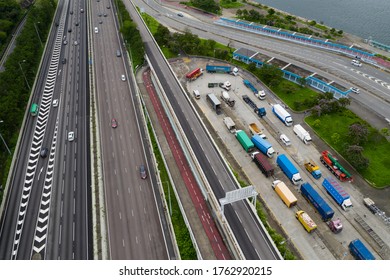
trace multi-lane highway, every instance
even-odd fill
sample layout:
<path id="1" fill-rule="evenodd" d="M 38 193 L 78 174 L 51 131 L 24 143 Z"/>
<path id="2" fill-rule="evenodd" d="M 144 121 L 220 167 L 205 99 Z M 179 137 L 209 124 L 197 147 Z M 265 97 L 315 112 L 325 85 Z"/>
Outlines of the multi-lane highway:
<path id="1" fill-rule="evenodd" d="M 88 140 L 88 107 L 86 69 L 86 51 L 87 47 L 85 17 L 80 8 L 85 8 L 84 1 L 64 1 L 59 4 L 58 13 L 47 43 L 46 51 L 31 102 L 39 104 L 39 113 L 35 117 L 28 115 L 23 133 L 9 190 L 1 223 L 0 240 L 1 259 L 29 259 L 33 258 L 54 259 L 89 259 L 91 251 L 89 230 L 87 191 L 90 184 Z M 74 131 L 75 138 L 72 142 L 67 140 L 69 131 Z M 70 31 L 77 21 L 80 27 Z M 58 106 L 53 106 L 53 99 L 59 100 Z M 62 63 L 62 58 L 67 58 L 67 63 Z M 46 147 L 48 154 L 41 154 Z"/>
<path id="2" fill-rule="evenodd" d="M 109 251 L 110 259 L 168 259 L 174 257 L 169 252 L 170 236 L 164 236 L 170 231 L 163 229 L 160 219 L 165 219 L 159 212 L 154 198 L 159 199 L 159 195 L 154 193 L 153 184 L 156 185 L 155 172 L 152 166 L 150 151 L 147 145 L 147 140 L 141 114 L 139 108 L 137 95 L 131 70 L 125 67 L 128 58 L 117 31 L 114 9 L 110 7 L 110 1 L 102 0 L 98 2 L 92 2 L 91 9 L 91 27 L 93 48 L 93 55 L 92 59 L 98 112 L 98 124 L 100 128 L 100 139 L 102 154 L 103 170 L 103 177 L 106 199 Z M 145 166 L 147 174 L 146 179 L 141 178 L 140 165 Z M 113 119 L 115 119 L 117 127 L 113 127 Z"/>

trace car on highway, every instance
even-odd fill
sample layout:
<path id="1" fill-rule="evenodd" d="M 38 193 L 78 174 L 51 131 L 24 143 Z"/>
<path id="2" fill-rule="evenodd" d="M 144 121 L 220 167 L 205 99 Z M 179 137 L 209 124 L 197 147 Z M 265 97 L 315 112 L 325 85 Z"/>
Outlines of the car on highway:
<path id="1" fill-rule="evenodd" d="M 291 144 L 290 140 L 289 139 L 285 134 L 281 134 L 280 136 L 280 140 L 287 146 L 290 146 Z"/>
<path id="2" fill-rule="evenodd" d="M 126 78 L 124 74 L 121 75 L 121 80 L 124 81 L 126 81 Z"/>
<path id="3" fill-rule="evenodd" d="M 107 9 L 110 9 L 110 6 L 108 4 Z"/>
<path id="4" fill-rule="evenodd" d="M 351 64 L 355 66 L 360 67 L 362 66 L 362 63 L 358 60 L 355 59 L 351 61 Z"/>
<path id="5" fill-rule="evenodd" d="M 70 28 L 69 27 L 68 32 L 72 32 L 72 28 Z"/>
<path id="6" fill-rule="evenodd" d="M 40 152 L 40 156 L 43 158 L 46 158 L 48 154 L 49 150 L 47 149 L 49 148 L 43 147 Z"/>
<path id="7" fill-rule="evenodd" d="M 83 13 L 84 13 L 84 9 L 80 9 L 80 12 Z"/>
<path id="8" fill-rule="evenodd" d="M 101 20 L 100 19 L 99 24 L 102 24 L 104 22 Z"/>
<path id="9" fill-rule="evenodd" d="M 75 132 L 72 131 L 68 132 L 68 141 L 70 141 L 70 142 L 74 140 L 74 133 Z"/>
<path id="10" fill-rule="evenodd" d="M 351 89 L 350 87 L 351 91 L 357 94 L 361 93 L 360 92 L 360 89 L 355 87 L 351 87 Z"/>
<path id="11" fill-rule="evenodd" d="M 66 64 L 67 60 L 68 59 L 64 58 L 62 60 L 62 64 Z"/>
<path id="12" fill-rule="evenodd" d="M 76 41 L 78 40 L 74 41 L 74 45 L 78 46 L 76 45 L 78 45 L 78 41 Z"/>
<path id="13" fill-rule="evenodd" d="M 73 13 L 72 9 L 70 12 L 71 16 Z"/>
<path id="14" fill-rule="evenodd" d="M 114 118 L 111 120 L 111 127 L 113 128 L 117 128 L 118 124 L 117 120 Z"/>
<path id="15" fill-rule="evenodd" d="M 95 33 L 98 33 L 98 27 L 95 27 L 94 30 Z"/>
<path id="16" fill-rule="evenodd" d="M 147 178 L 147 174 L 146 169 L 144 165 L 140 165 L 139 170 L 141 178 L 141 179 L 145 179 Z"/>
<path id="17" fill-rule="evenodd" d="M 178 13 L 177 16 L 181 17 L 185 17 L 184 16 L 182 13 Z"/>
<path id="18" fill-rule="evenodd" d="M 102 15 L 105 17 L 107 17 L 107 14 L 105 13 Z"/>
<path id="19" fill-rule="evenodd" d="M 98 17 L 101 17 L 102 15 L 102 13 L 100 13 L 99 12 Z"/>
<path id="20" fill-rule="evenodd" d="M 58 99 L 54 99 L 52 103 L 53 107 L 58 107 L 59 103 Z"/>
<path id="21" fill-rule="evenodd" d="M 75 25 L 78 26 L 79 26 L 79 22 L 76 22 Z"/>
<path id="22" fill-rule="evenodd" d="M 64 45 L 67 45 L 68 42 L 65 40 L 63 42 Z"/>

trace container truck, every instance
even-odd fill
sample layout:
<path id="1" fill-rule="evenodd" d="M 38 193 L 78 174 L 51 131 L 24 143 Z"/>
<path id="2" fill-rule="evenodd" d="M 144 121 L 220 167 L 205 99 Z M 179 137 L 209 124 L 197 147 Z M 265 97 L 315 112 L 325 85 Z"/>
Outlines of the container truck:
<path id="1" fill-rule="evenodd" d="M 229 66 L 213 65 L 206 65 L 206 71 L 209 73 L 225 73 L 230 74 L 232 71 L 231 67 Z"/>
<path id="2" fill-rule="evenodd" d="M 339 180 L 343 182 L 348 181 L 352 182 L 353 180 L 352 175 L 346 170 L 343 167 L 338 161 L 337 159 L 332 156 L 330 152 L 325 150 L 321 154 L 320 160 Z"/>
<path id="3" fill-rule="evenodd" d="M 228 129 L 231 133 L 236 133 L 236 129 L 234 121 L 229 117 L 226 117 L 223 119 L 224 123 Z"/>
<path id="4" fill-rule="evenodd" d="M 277 164 L 291 181 L 294 185 L 298 185 L 302 180 L 301 176 L 297 169 L 293 164 L 288 158 L 285 154 L 282 154 L 277 157 Z"/>
<path id="5" fill-rule="evenodd" d="M 264 139 L 268 138 L 266 136 L 263 132 L 257 125 L 256 123 L 250 123 L 249 125 L 249 129 L 252 136 L 256 135 L 260 135 L 259 136 Z"/>
<path id="6" fill-rule="evenodd" d="M 317 227 L 317 225 L 315 223 L 307 213 L 301 210 L 296 212 L 296 217 L 301 223 L 307 232 L 310 233 L 316 229 Z"/>
<path id="7" fill-rule="evenodd" d="M 221 103 L 213 93 L 209 93 L 211 94 L 207 94 L 207 99 L 209 103 L 216 112 L 218 114 L 222 113 L 221 112 Z"/>
<path id="8" fill-rule="evenodd" d="M 266 94 L 264 90 L 260 90 L 256 89 L 256 87 L 248 80 L 243 80 L 244 85 L 248 88 L 253 92 L 255 96 L 262 100 L 266 98 Z"/>
<path id="9" fill-rule="evenodd" d="M 251 139 L 253 143 L 262 153 L 266 155 L 270 158 L 272 158 L 275 152 L 271 144 L 266 140 L 262 138 L 258 135 L 254 135 Z"/>
<path id="10" fill-rule="evenodd" d="M 305 162 L 304 165 L 306 169 L 315 179 L 319 179 L 322 175 L 321 171 L 320 170 L 318 165 L 316 164 L 311 160 Z"/>
<path id="11" fill-rule="evenodd" d="M 293 129 L 294 133 L 306 144 L 309 144 L 312 140 L 308 132 L 299 124 L 295 125 L 294 125 Z"/>
<path id="12" fill-rule="evenodd" d="M 196 80 L 199 77 L 203 74 L 203 69 L 199 68 L 197 68 L 192 71 L 186 74 L 186 76 L 187 80 L 192 81 Z"/>
<path id="13" fill-rule="evenodd" d="M 324 178 L 322 185 L 326 190 L 332 197 L 341 208 L 345 211 L 349 210 L 352 206 L 352 203 L 350 199 L 350 196 L 338 182 L 332 177 L 326 177 L 328 178 Z"/>
<path id="14" fill-rule="evenodd" d="M 293 120 L 290 114 L 279 104 L 276 104 L 272 106 L 272 110 L 277 117 L 287 126 L 292 126 L 293 122 Z"/>
<path id="15" fill-rule="evenodd" d="M 274 175 L 274 168 L 269 162 L 265 156 L 261 153 L 257 151 L 251 154 L 251 157 L 255 163 L 266 177 L 269 177 Z"/>
<path id="16" fill-rule="evenodd" d="M 294 195 L 289 189 L 284 182 L 283 182 L 279 180 L 275 180 L 272 184 L 272 187 L 286 205 L 286 206 L 290 208 L 292 206 L 296 205 L 297 203 L 297 199 Z"/>
<path id="17" fill-rule="evenodd" d="M 237 139 L 240 143 L 246 152 L 250 152 L 254 149 L 254 145 L 250 138 L 248 136 L 245 132 L 246 131 L 241 130 L 237 130 L 236 133 L 236 137 Z"/>
<path id="18" fill-rule="evenodd" d="M 314 206 L 321 216 L 323 221 L 328 221 L 332 219 L 334 215 L 334 211 L 332 209 L 326 202 L 309 183 L 306 182 L 301 185 L 300 189 L 302 196 L 303 196 Z"/>
<path id="19" fill-rule="evenodd" d="M 356 239 L 352 241 L 351 241 L 349 245 L 349 249 L 352 255 L 358 260 L 375 260 L 375 258 L 373 255 L 366 246 L 362 243 L 360 239 Z"/>

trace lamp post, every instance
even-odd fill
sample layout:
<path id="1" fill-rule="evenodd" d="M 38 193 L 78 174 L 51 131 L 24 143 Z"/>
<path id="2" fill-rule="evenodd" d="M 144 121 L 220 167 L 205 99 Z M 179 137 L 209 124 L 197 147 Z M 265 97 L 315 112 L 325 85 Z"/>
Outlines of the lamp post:
<path id="1" fill-rule="evenodd" d="M 38 37 L 42 48 L 43 46 L 43 44 L 41 38 L 39 34 L 38 29 L 36 25 L 36 23 L 34 23 L 34 26 Z M 37 22 L 38 24 L 41 22 Z"/>
<path id="2" fill-rule="evenodd" d="M 10 155 L 11 155 L 11 152 L 6 143 L 2 135 L 1 134 L 0 132 L 0 137 L 2 140 L 6 148 Z M 3 120 L 0 120 L 0 123 L 3 123 Z"/>
<path id="3" fill-rule="evenodd" d="M 31 90 L 31 88 L 29 84 L 25 74 L 21 65 L 21 62 L 18 62 L 23 75 L 27 85 L 30 90 Z M 22 63 L 26 62 L 26 60 L 23 60 Z"/>

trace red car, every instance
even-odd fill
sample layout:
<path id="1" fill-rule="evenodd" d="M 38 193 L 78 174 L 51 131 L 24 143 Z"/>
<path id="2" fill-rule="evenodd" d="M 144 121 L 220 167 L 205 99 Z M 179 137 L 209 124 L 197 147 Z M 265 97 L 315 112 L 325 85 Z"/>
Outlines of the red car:
<path id="1" fill-rule="evenodd" d="M 117 120 L 114 118 L 111 120 L 111 124 L 112 128 L 117 128 L 118 124 Z"/>

